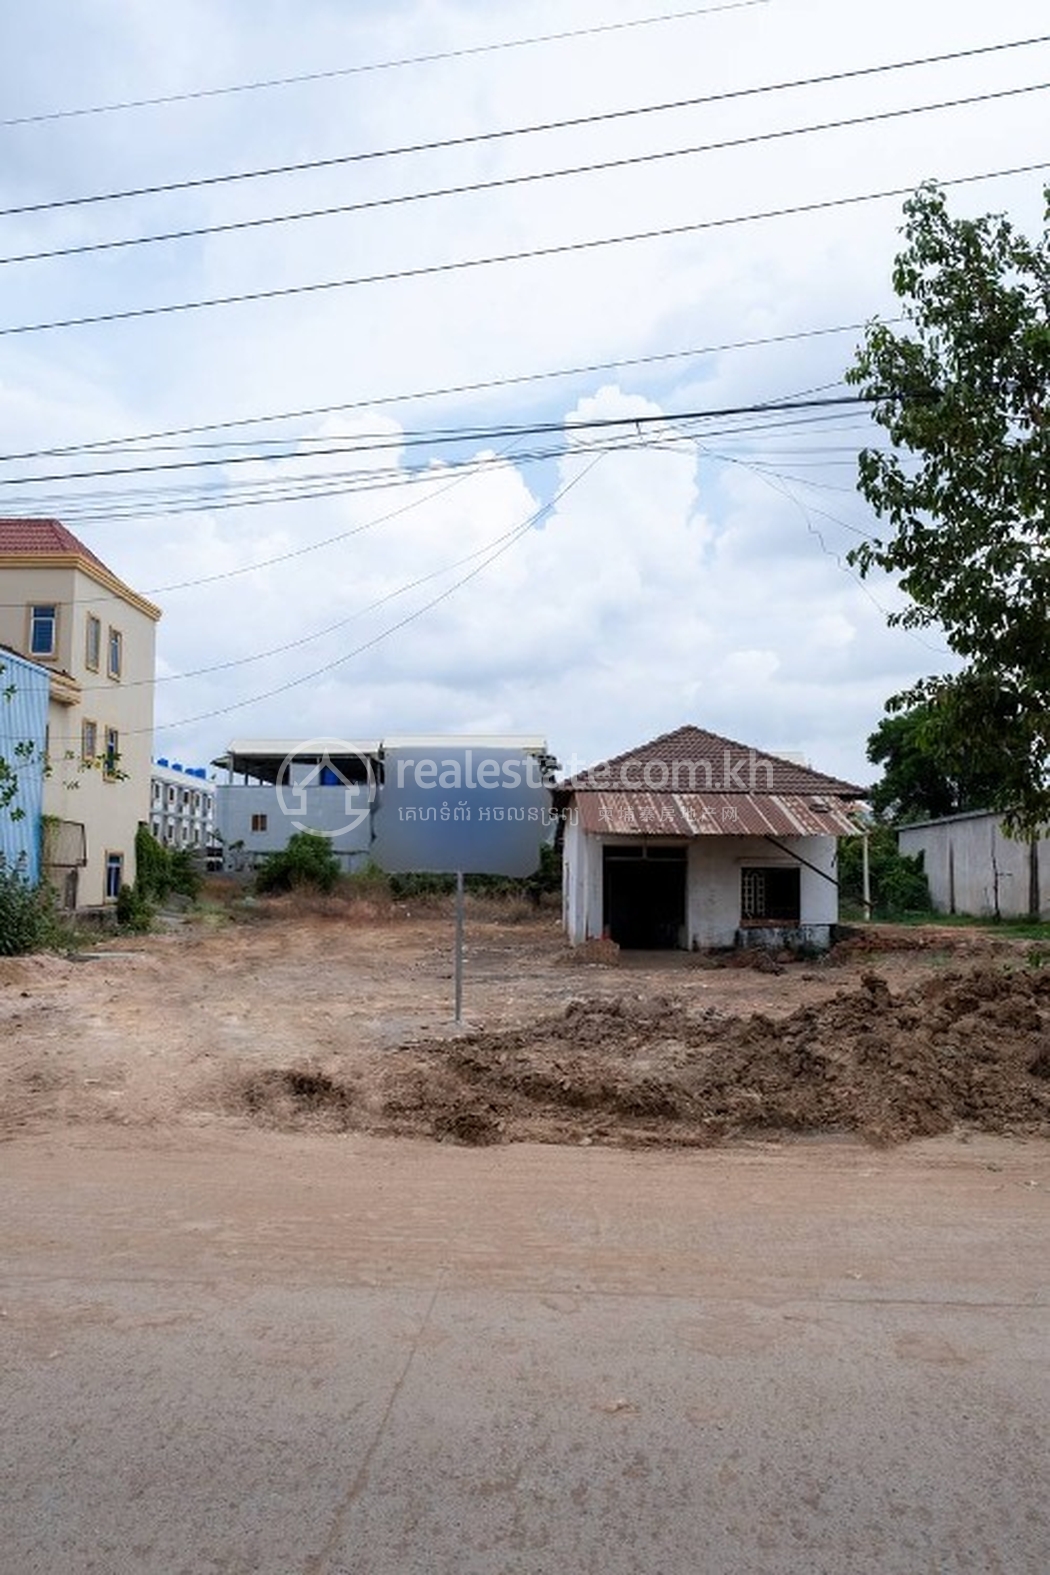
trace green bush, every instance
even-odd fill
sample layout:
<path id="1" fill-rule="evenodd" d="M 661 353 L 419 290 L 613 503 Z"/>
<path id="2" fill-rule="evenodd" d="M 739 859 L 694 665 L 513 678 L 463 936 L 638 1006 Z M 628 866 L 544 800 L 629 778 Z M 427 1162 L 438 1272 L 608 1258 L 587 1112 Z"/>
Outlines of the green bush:
<path id="1" fill-rule="evenodd" d="M 154 915 L 153 906 L 139 885 L 135 883 L 121 886 L 117 896 L 116 907 L 116 915 L 119 928 L 126 932 L 141 934 L 148 933 L 151 928 Z"/>
<path id="2" fill-rule="evenodd" d="M 903 855 L 898 851 L 896 834 L 890 827 L 879 827 L 869 832 L 869 867 L 872 913 L 874 917 L 889 918 L 902 914 L 932 912 L 932 906 L 921 853 L 914 856 Z M 841 901 L 860 907 L 863 902 L 863 837 L 857 836 L 839 840 L 838 869 Z"/>
<path id="3" fill-rule="evenodd" d="M 202 877 L 196 866 L 192 849 L 167 849 L 153 835 L 145 825 L 139 825 L 135 841 L 136 863 L 136 885 L 145 901 L 161 902 L 175 893 L 195 900 L 201 889 Z"/>
<path id="4" fill-rule="evenodd" d="M 30 886 L 20 864 L 10 865 L 0 854 L 0 955 L 14 956 L 42 949 L 51 941 L 53 930 L 52 898 L 48 888 Z"/>
<path id="5" fill-rule="evenodd" d="M 257 870 L 255 880 L 256 890 L 261 894 L 286 892 L 306 887 L 329 894 L 340 880 L 341 866 L 327 837 L 309 831 L 295 833 L 284 850 L 269 855 Z"/>

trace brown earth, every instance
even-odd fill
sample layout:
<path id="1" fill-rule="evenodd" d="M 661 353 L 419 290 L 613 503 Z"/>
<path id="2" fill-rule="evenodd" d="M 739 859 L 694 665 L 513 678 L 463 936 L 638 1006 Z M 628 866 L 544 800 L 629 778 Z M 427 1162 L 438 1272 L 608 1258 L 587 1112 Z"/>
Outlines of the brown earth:
<path id="1" fill-rule="evenodd" d="M 955 929 L 871 930 L 845 942 L 825 961 L 743 967 L 680 954 L 570 953 L 553 919 L 489 902 L 469 905 L 464 1026 L 451 1023 L 451 920 L 447 911 L 289 902 L 259 904 L 234 925 L 218 915 L 151 938 L 108 942 L 85 954 L 0 960 L 0 1131 L 99 1122 L 157 1126 L 226 1124 L 421 1135 L 468 1143 L 532 1140 L 586 1143 L 707 1144 L 735 1137 L 836 1132 L 884 1143 L 963 1127 L 997 1133 L 1050 1135 L 1050 973 L 1033 945 Z"/>

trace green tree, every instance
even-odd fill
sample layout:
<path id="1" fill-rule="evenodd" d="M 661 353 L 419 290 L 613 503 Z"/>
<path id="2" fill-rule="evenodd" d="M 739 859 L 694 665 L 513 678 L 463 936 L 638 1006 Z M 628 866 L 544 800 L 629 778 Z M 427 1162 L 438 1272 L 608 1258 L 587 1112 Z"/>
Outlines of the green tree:
<path id="1" fill-rule="evenodd" d="M 309 831 L 293 833 L 285 849 L 267 856 L 256 872 L 255 886 L 259 893 L 285 892 L 309 887 L 329 894 L 340 880 L 341 866 L 328 837 Z"/>
<path id="2" fill-rule="evenodd" d="M 987 808 L 994 799 L 999 786 L 999 776 L 982 774 L 967 754 L 960 757 L 952 748 L 952 739 L 942 739 L 942 712 L 932 705 L 919 705 L 884 717 L 867 740 L 867 757 L 872 763 L 883 767 L 883 776 L 872 788 L 869 801 L 878 819 L 888 821 L 924 820 Z"/>
<path id="3" fill-rule="evenodd" d="M 849 558 L 865 575 L 875 567 L 897 575 L 910 603 L 890 621 L 910 628 L 939 624 L 962 667 L 952 675 L 926 677 L 887 703 L 892 712 L 924 705 L 936 719 L 941 747 L 994 787 L 987 807 L 1005 811 L 1009 827 L 1020 834 L 1050 820 L 1050 638 L 1050 556 L 1047 551 L 1050 506 L 1050 230 L 1031 243 L 1003 216 L 951 219 L 941 190 L 928 183 L 905 204 L 904 248 L 896 258 L 892 277 L 906 326 L 899 332 L 878 321 L 871 323 L 846 378 L 866 396 L 893 446 L 861 452 L 858 487 L 890 532 L 856 548 Z"/>

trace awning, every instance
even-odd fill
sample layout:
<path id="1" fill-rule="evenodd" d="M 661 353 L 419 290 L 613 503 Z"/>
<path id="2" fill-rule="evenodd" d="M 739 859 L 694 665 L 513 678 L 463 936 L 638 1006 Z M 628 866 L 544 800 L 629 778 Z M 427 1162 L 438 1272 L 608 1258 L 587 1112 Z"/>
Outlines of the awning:
<path id="1" fill-rule="evenodd" d="M 617 793 L 592 791 L 576 793 L 572 805 L 584 830 L 594 834 L 688 838 L 704 835 L 733 836 L 841 836 L 857 833 L 856 807 L 847 801 L 808 795 L 773 795 L 738 793 L 681 794 L 634 791 Z"/>

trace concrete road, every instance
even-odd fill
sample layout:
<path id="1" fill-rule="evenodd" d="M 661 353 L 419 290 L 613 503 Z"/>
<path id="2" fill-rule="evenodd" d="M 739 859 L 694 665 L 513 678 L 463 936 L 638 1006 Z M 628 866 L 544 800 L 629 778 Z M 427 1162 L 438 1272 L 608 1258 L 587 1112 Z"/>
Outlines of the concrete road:
<path id="1" fill-rule="evenodd" d="M 679 1154 L 517 1147 L 478 1151 L 404 1143 L 207 1130 L 146 1135 L 108 1130 L 19 1139 L 0 1148 L 3 1289 L 0 1293 L 0 1567 L 5 1575 L 581 1575 L 1046 1575 L 1050 1562 L 1050 1152 L 1046 1144 L 940 1141 L 885 1153 L 837 1143 Z"/>

